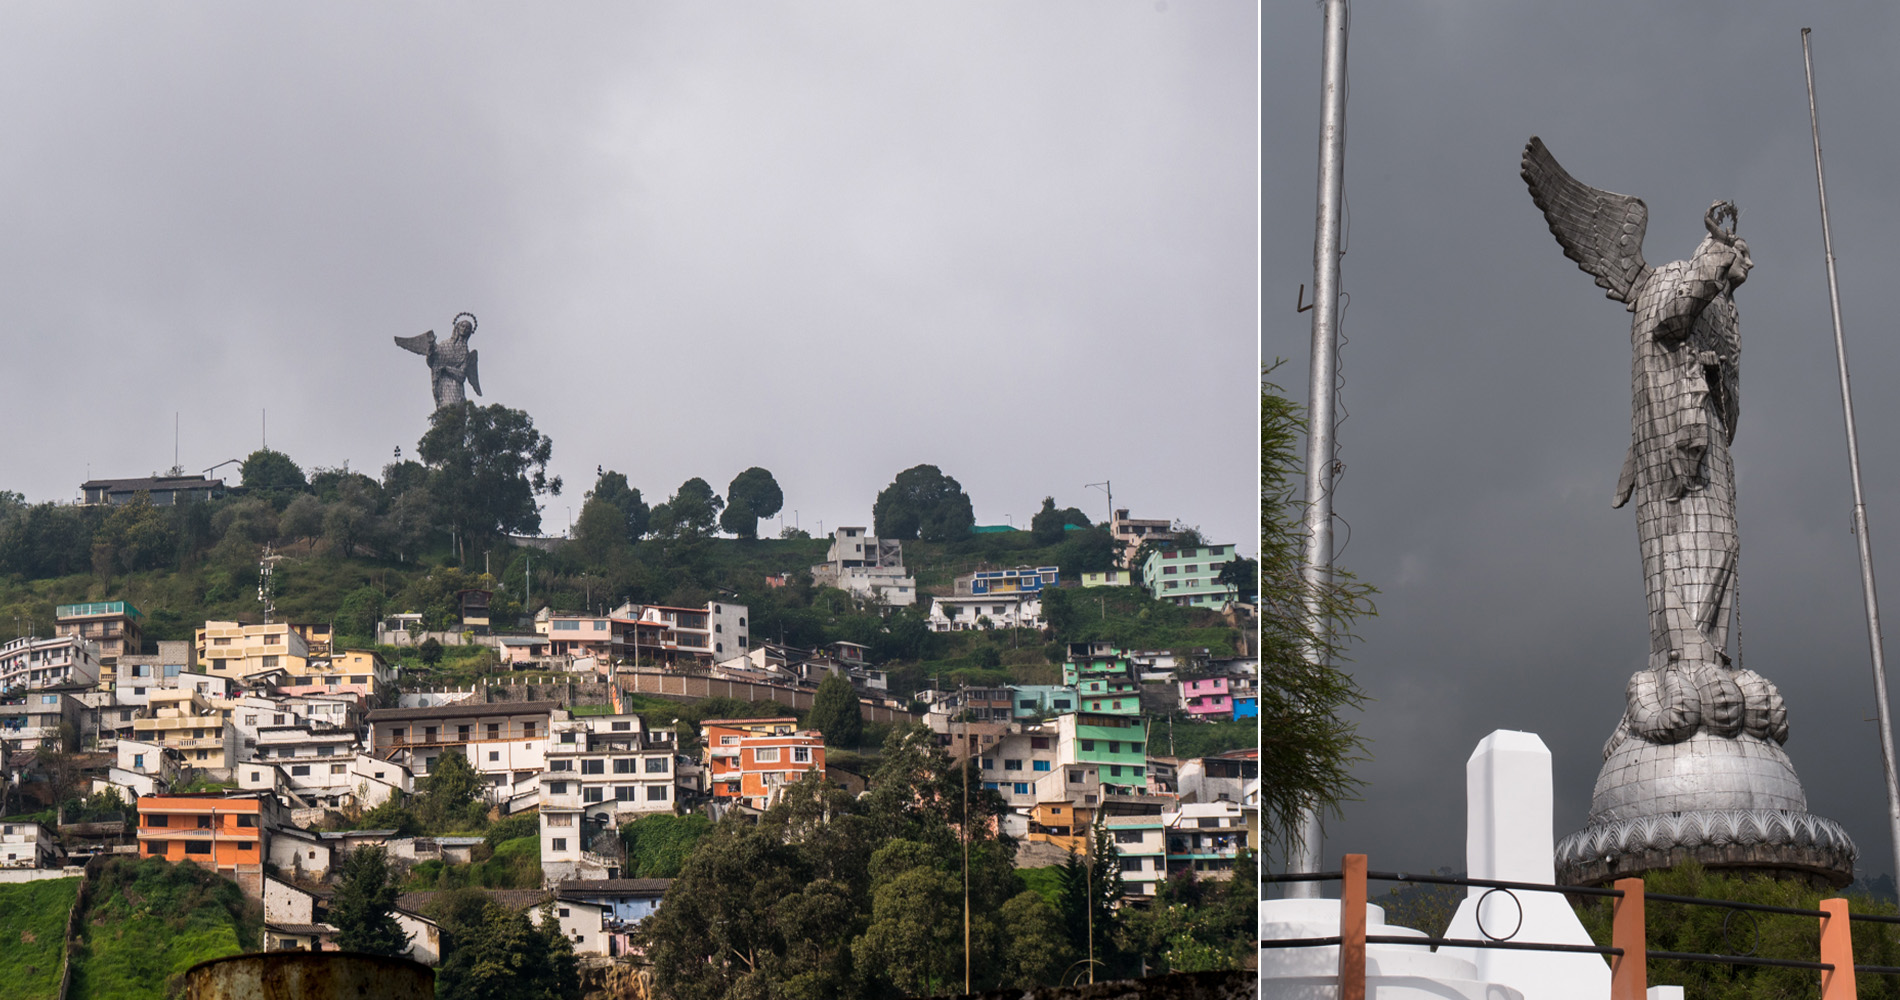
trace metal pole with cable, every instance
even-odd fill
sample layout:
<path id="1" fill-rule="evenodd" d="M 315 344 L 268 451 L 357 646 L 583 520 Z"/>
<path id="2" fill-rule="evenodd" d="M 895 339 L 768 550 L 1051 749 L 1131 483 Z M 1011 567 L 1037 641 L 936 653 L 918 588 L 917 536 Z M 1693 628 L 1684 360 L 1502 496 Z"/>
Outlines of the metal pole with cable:
<path id="1" fill-rule="evenodd" d="M 1343 189 L 1345 63 L 1348 13 L 1346 0 L 1325 0 L 1323 7 L 1322 115 L 1319 156 L 1319 182 L 1314 259 L 1315 273 L 1308 402 L 1305 509 L 1306 542 L 1301 571 L 1307 591 L 1304 610 L 1316 635 L 1325 636 L 1330 628 L 1321 596 L 1332 578 L 1335 399 Z M 1296 841 L 1288 847 L 1288 868 L 1293 873 L 1318 872 L 1323 838 L 1318 807 L 1310 807 L 1302 815 Z M 1290 883 L 1287 894 L 1292 897 L 1319 898 L 1321 884 L 1314 882 Z M 1329 654 L 1322 639 L 1306 651 L 1314 665 L 1325 667 Z"/>
<path id="2" fill-rule="evenodd" d="M 1896 878 L 1900 878 L 1900 782 L 1896 776 L 1895 756 L 1870 538 L 1863 494 L 1856 431 L 1827 204 L 1809 35 L 1811 28 L 1801 29 L 1809 101 L 1828 284 L 1853 493 L 1853 525 L 1857 540 L 1875 690 L 1877 718 L 1884 769 Z"/>

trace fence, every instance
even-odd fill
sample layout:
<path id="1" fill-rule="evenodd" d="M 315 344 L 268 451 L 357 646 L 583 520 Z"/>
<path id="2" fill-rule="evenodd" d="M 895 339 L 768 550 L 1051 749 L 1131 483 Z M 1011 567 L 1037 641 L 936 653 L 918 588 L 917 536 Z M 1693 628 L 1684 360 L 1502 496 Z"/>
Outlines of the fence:
<path id="1" fill-rule="evenodd" d="M 1854 921 L 1900 925 L 1900 918 L 1849 914 L 1846 898 L 1823 899 L 1816 910 L 1647 893 L 1642 878 L 1618 879 L 1613 889 L 1368 871 L 1366 855 L 1346 855 L 1339 871 L 1270 875 L 1262 880 L 1271 883 L 1340 881 L 1340 930 L 1337 936 L 1260 941 L 1261 949 L 1333 946 L 1339 947 L 1339 1000 L 1366 1000 L 1366 946 L 1377 944 L 1599 954 L 1611 960 L 1611 1000 L 1645 1000 L 1649 986 L 1647 964 L 1650 959 L 1749 966 L 1767 966 L 1815 970 L 1820 976 L 1820 1000 L 1854 1000 L 1856 974 L 1900 974 L 1900 967 L 1854 965 L 1851 928 Z M 1516 930 L 1496 937 L 1480 924 L 1481 940 L 1367 934 L 1368 880 L 1478 887 L 1516 897 L 1515 892 L 1528 891 L 1613 898 L 1612 941 L 1610 947 L 1515 941 Z M 1722 955 L 1648 950 L 1645 907 L 1650 902 L 1724 908 L 1734 912 L 1756 912 L 1818 919 L 1820 927 L 1818 960 L 1764 958 L 1756 955 Z"/>

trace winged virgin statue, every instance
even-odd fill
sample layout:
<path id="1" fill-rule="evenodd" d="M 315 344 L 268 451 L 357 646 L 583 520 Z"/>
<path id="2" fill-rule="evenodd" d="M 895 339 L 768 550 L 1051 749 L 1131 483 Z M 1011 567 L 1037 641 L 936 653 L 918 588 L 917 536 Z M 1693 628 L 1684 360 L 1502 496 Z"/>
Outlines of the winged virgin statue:
<path id="1" fill-rule="evenodd" d="M 1702 731 L 1731 737 L 1741 732 L 1785 742 L 1786 711 L 1773 685 L 1753 671 L 1732 669 L 1726 649 L 1739 550 L 1731 453 L 1739 412 L 1739 335 L 1733 294 L 1753 266 L 1746 241 L 1737 236 L 1738 209 L 1720 200 L 1704 214 L 1705 235 L 1691 258 L 1652 268 L 1642 254 L 1648 212 L 1643 200 L 1586 186 L 1569 175 L 1536 136 L 1523 150 L 1521 174 L 1565 254 L 1632 313 L 1632 436 L 1612 505 L 1618 508 L 1635 499 L 1652 643 L 1647 668 L 1630 679 L 1624 720 L 1604 754 L 1630 735 L 1654 742 L 1677 742 Z"/>
<path id="2" fill-rule="evenodd" d="M 446 406 L 458 406 L 465 402 L 464 380 L 477 396 L 481 395 L 477 364 L 477 351 L 466 346 L 478 323 L 473 314 L 464 312 L 454 317 L 451 337 L 445 344 L 438 344 L 433 330 L 419 336 L 392 338 L 398 346 L 425 357 L 429 368 L 435 405 L 439 409 Z"/>

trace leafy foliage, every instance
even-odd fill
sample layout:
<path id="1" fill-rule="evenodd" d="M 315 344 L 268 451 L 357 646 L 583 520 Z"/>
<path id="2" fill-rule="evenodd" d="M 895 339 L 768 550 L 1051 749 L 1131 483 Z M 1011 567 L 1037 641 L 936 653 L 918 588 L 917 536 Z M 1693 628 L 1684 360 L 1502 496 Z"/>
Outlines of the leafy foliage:
<path id="1" fill-rule="evenodd" d="M 581 994 L 577 963 L 570 943 L 562 934 L 550 914 L 537 925 L 522 913 L 513 912 L 472 892 L 437 900 L 431 914 L 443 928 L 445 939 L 444 958 L 436 973 L 436 996 L 442 1000 L 578 1000 Z"/>
<path id="2" fill-rule="evenodd" d="M 817 729 L 823 733 L 825 745 L 837 747 L 856 747 L 864 732 L 859 699 L 850 681 L 841 673 L 831 673 L 820 683 L 805 723 L 807 727 Z"/>
<path id="3" fill-rule="evenodd" d="M 435 760 L 427 776 L 419 782 L 420 793 L 414 806 L 417 819 L 428 832 L 446 832 L 458 829 L 479 829 L 486 824 L 487 805 L 483 800 L 485 783 L 460 750 L 446 749 Z"/>
<path id="4" fill-rule="evenodd" d="M 1068 525 L 1073 525 L 1079 528 L 1089 528 L 1092 523 L 1082 511 L 1073 507 L 1057 509 L 1053 497 L 1044 497 L 1041 508 L 1031 519 L 1031 535 L 1038 544 L 1053 545 L 1063 541 Z"/>
<path id="5" fill-rule="evenodd" d="M 966 535 L 974 524 L 973 508 L 969 498 L 955 479 L 945 475 L 934 465 L 918 465 L 897 474 L 893 482 L 877 495 L 873 508 L 874 532 L 879 537 L 904 540 L 917 538 L 939 542 Z"/>
<path id="6" fill-rule="evenodd" d="M 337 943 L 342 950 L 394 956 L 404 954 L 410 946 L 409 937 L 392 917 L 397 893 L 391 878 L 386 851 L 381 845 L 360 846 L 344 857 L 330 911 L 330 922 L 338 928 Z"/>
<path id="7" fill-rule="evenodd" d="M 622 512 L 624 520 L 625 540 L 631 543 L 637 541 L 647 533 L 651 510 L 643 500 L 639 489 L 631 488 L 625 475 L 608 469 L 599 475 L 595 487 L 588 495 L 589 500 L 599 500 L 611 504 Z"/>
<path id="8" fill-rule="evenodd" d="M 729 485 L 727 493 L 727 507 L 721 518 L 721 528 L 742 538 L 755 538 L 757 533 L 757 520 L 778 514 L 783 504 L 783 492 L 770 471 L 755 466 L 747 469 L 736 476 Z"/>
<path id="9" fill-rule="evenodd" d="M 1648 950 L 1703 954 L 1737 954 L 1752 948 L 1761 957 L 1815 961 L 1819 950 L 1819 921 L 1809 918 L 1764 914 L 1731 915 L 1727 908 L 1651 902 L 1645 905 Z M 1650 981 L 1682 985 L 1687 995 L 1714 1000 L 1754 1000 L 1815 995 L 1815 973 L 1810 970 L 1755 966 L 1741 967 L 1650 958 L 1648 968 Z M 1645 892 L 1814 910 L 1826 894 L 1798 880 L 1718 873 L 1689 862 L 1676 867 L 1644 874 Z M 1852 932 L 1855 964 L 1900 966 L 1900 936 L 1892 925 L 1856 923 Z M 1607 947 L 1611 934 L 1611 900 L 1595 897 L 1573 904 L 1594 941 Z M 1857 979 L 1858 997 L 1900 997 L 1900 986 L 1892 977 L 1872 975 Z M 1889 901 L 1850 896 L 1849 912 L 1893 916 L 1896 908 Z"/>
<path id="10" fill-rule="evenodd" d="M 428 467 L 427 489 L 440 518 L 472 541 L 485 544 L 507 533 L 533 533 L 541 527 L 536 497 L 545 494 L 560 495 L 561 477 L 548 477 L 546 471 L 551 455 L 551 439 L 536 431 L 528 413 L 496 404 L 484 407 L 465 402 L 461 407 L 439 407 L 431 416 L 431 428 L 418 443 L 418 453 Z"/>
<path id="11" fill-rule="evenodd" d="M 279 509 L 293 496 L 305 492 L 308 488 L 304 472 L 288 455 L 269 449 L 261 449 L 250 454 L 241 465 L 241 482 L 245 490 L 273 501 Z"/>
<path id="12" fill-rule="evenodd" d="M 1290 839 L 1305 810 L 1334 811 L 1363 783 L 1351 773 L 1351 765 L 1363 759 L 1365 743 L 1343 713 L 1362 704 L 1364 694 L 1348 674 L 1334 666 L 1357 618 L 1374 612 L 1369 600 L 1374 590 L 1336 569 L 1333 579 L 1311 583 L 1301 576 L 1302 532 L 1293 481 L 1300 465 L 1294 448 L 1304 425 L 1297 406 L 1275 386 L 1263 381 L 1262 406 L 1261 692 L 1260 699 L 1262 818 L 1267 835 Z"/>
<path id="13" fill-rule="evenodd" d="M 669 500 L 652 511 L 651 526 L 654 533 L 666 537 L 702 538 L 711 534 L 721 509 L 726 504 L 711 488 L 703 478 L 693 477 L 683 483 Z"/>

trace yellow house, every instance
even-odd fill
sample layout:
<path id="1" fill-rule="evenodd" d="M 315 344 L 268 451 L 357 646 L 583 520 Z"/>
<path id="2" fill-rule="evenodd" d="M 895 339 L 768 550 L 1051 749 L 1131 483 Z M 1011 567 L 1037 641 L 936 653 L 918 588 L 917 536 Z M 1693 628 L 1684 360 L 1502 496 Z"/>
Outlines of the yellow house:
<path id="1" fill-rule="evenodd" d="M 206 673 L 240 678 L 261 671 L 281 668 L 293 674 L 304 674 L 310 655 L 308 641 L 289 623 L 246 625 L 235 622 L 208 621 L 203 628 L 196 630 L 196 643 L 199 662 Z"/>
<path id="2" fill-rule="evenodd" d="M 187 766 L 216 770 L 227 770 L 232 766 L 234 746 L 228 723 L 228 712 L 221 710 L 202 694 L 192 689 L 156 689 L 150 696 L 150 715 L 132 722 L 138 740 L 159 744 L 178 751 Z"/>

